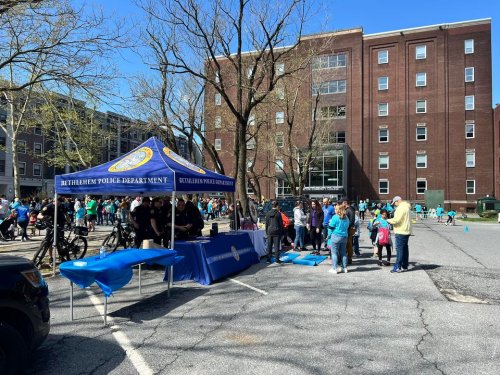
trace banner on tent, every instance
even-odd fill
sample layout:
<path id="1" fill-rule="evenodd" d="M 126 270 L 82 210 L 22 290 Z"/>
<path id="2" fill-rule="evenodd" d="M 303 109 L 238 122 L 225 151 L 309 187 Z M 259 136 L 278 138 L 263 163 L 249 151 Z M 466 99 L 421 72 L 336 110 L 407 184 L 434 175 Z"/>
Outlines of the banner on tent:
<path id="1" fill-rule="evenodd" d="M 101 178 L 94 178 L 72 179 L 65 180 L 61 179 L 60 186 L 82 186 L 86 185 L 119 184 L 165 184 L 169 181 L 167 177 L 105 177 Z"/>

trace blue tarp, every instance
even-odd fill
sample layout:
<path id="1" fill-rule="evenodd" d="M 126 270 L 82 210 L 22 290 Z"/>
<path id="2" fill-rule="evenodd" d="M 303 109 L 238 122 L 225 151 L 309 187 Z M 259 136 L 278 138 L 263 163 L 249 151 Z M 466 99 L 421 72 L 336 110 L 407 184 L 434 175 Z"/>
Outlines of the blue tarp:
<path id="1" fill-rule="evenodd" d="M 60 265 L 60 271 L 61 275 L 69 279 L 82 288 L 88 287 L 96 282 L 107 298 L 115 291 L 121 288 L 129 282 L 133 275 L 132 266 L 140 263 L 155 264 L 160 264 L 165 266 L 172 265 L 176 262 L 176 252 L 168 249 L 127 249 L 108 254 L 105 258 L 100 259 L 99 255 L 74 261 L 65 262 Z"/>
<path id="2" fill-rule="evenodd" d="M 127 154 L 105 164 L 82 171 L 56 176 L 55 192 L 59 194 L 101 194 L 138 195 L 142 193 L 191 192 L 235 192 L 235 183 L 233 179 L 199 167 L 193 164 L 175 153 L 156 138 L 152 137 Z"/>

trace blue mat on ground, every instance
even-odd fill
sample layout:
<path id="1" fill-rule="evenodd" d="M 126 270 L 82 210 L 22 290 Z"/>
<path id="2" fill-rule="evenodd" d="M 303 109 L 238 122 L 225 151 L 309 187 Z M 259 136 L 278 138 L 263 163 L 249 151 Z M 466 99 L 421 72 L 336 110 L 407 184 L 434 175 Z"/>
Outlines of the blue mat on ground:
<path id="1" fill-rule="evenodd" d="M 311 260 L 316 262 L 316 264 L 319 264 L 329 257 L 325 256 L 309 254 L 302 259 L 307 260 Z"/>
<path id="2" fill-rule="evenodd" d="M 280 259 L 281 261 L 286 263 L 290 263 L 295 259 L 300 256 L 300 254 L 292 253 L 283 253 L 285 254 L 280 254 Z"/>

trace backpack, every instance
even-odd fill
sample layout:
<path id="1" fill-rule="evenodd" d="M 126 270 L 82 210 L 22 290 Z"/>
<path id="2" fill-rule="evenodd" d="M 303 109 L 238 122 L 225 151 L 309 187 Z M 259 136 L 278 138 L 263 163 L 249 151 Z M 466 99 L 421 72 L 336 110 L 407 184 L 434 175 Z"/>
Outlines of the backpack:
<path id="1" fill-rule="evenodd" d="M 390 245 L 390 233 L 389 228 L 385 228 L 381 227 L 378 230 L 378 244 L 382 246 Z"/>
<path id="2" fill-rule="evenodd" d="M 290 226 L 290 221 L 288 217 L 282 212 L 281 213 L 282 220 L 283 222 L 283 226 L 284 228 L 288 228 L 289 224 Z"/>

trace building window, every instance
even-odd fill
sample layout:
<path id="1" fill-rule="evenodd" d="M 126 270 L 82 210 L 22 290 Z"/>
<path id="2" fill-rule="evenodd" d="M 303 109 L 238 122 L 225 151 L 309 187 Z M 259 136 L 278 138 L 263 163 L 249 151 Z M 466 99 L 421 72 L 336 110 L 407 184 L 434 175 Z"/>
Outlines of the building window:
<path id="1" fill-rule="evenodd" d="M 283 111 L 279 111 L 281 112 L 276 112 L 275 117 L 275 123 L 278 124 L 282 124 L 284 123 L 285 115 Z"/>
<path id="2" fill-rule="evenodd" d="M 33 148 L 34 154 L 39 156 L 42 155 L 43 150 L 42 145 L 41 143 L 34 143 L 34 150 Z"/>
<path id="3" fill-rule="evenodd" d="M 313 84 L 312 89 L 313 95 L 324 94 L 345 93 L 346 91 L 346 80 L 332 80 L 334 81 L 329 81 L 316 84 Z"/>
<path id="4" fill-rule="evenodd" d="M 378 80 L 378 90 L 380 91 L 384 90 L 388 90 L 388 77 L 384 76 L 385 77 L 379 77 Z"/>
<path id="5" fill-rule="evenodd" d="M 41 136 L 42 134 L 42 127 L 40 126 L 35 126 L 34 129 L 34 134 L 37 135 Z"/>
<path id="6" fill-rule="evenodd" d="M 275 66 L 275 74 L 278 76 L 284 75 L 285 73 L 285 64 L 283 63 L 276 63 Z"/>
<path id="7" fill-rule="evenodd" d="M 40 177 L 42 174 L 42 168 L 41 164 L 35 163 L 33 165 L 33 176 L 36 177 Z"/>
<path id="8" fill-rule="evenodd" d="M 323 188 L 326 187 L 334 189 L 343 187 L 343 165 L 344 159 L 342 150 L 326 150 L 318 154 L 311 163 L 309 170 L 309 178 L 306 183 L 308 187 L 319 187 Z"/>
<path id="9" fill-rule="evenodd" d="M 389 194 L 389 181 L 387 180 L 379 180 L 379 194 Z"/>
<path id="10" fill-rule="evenodd" d="M 221 128 L 222 126 L 222 120 L 221 116 L 216 116 L 215 118 L 214 127 L 217 128 Z"/>
<path id="11" fill-rule="evenodd" d="M 341 67 L 346 67 L 346 54 L 334 54 L 336 55 L 314 57 L 312 61 L 312 69 L 314 70 L 334 68 Z"/>
<path id="12" fill-rule="evenodd" d="M 475 180 L 466 180 L 466 194 L 475 194 Z"/>
<path id="13" fill-rule="evenodd" d="M 280 197 L 291 196 L 291 188 L 289 183 L 283 179 L 276 179 L 276 197 Z"/>
<path id="14" fill-rule="evenodd" d="M 247 158 L 247 169 L 246 167 L 247 172 L 250 172 L 252 169 L 254 165 L 254 161 L 253 158 Z"/>
<path id="15" fill-rule="evenodd" d="M 21 175 L 22 176 L 26 174 L 26 162 L 20 162 L 18 163 L 18 167 L 19 175 Z"/>
<path id="16" fill-rule="evenodd" d="M 379 169 L 389 169 L 389 156 L 387 155 L 379 155 Z"/>
<path id="17" fill-rule="evenodd" d="M 475 167 L 475 150 L 466 150 L 466 167 L 469 168 Z"/>
<path id="18" fill-rule="evenodd" d="M 426 100 L 417 100 L 416 103 L 416 113 L 426 113 Z"/>
<path id="19" fill-rule="evenodd" d="M 0 174 L 3 175 L 5 174 L 5 160 L 0 160 Z"/>
<path id="20" fill-rule="evenodd" d="M 335 106 L 321 107 L 320 110 L 321 119 L 323 120 L 332 119 L 336 119 L 345 118 L 346 116 L 346 108 L 345 104 L 340 106 Z"/>
<path id="21" fill-rule="evenodd" d="M 421 126 L 417 125 L 416 132 L 416 140 L 419 141 L 426 141 L 427 139 L 427 129 L 425 126 Z"/>
<path id="22" fill-rule="evenodd" d="M 26 141 L 22 140 L 18 140 L 17 143 L 17 152 L 19 153 L 26 154 Z"/>
<path id="23" fill-rule="evenodd" d="M 253 180 L 249 180 L 247 184 L 247 195 L 253 195 L 254 193 L 253 186 L 254 182 Z"/>
<path id="24" fill-rule="evenodd" d="M 474 41 L 473 39 L 469 39 L 464 41 L 464 50 L 465 54 L 470 54 L 474 53 Z"/>
<path id="25" fill-rule="evenodd" d="M 255 124 L 255 116 L 254 114 L 250 114 L 249 118 L 248 119 L 248 125 L 250 126 L 254 126 Z"/>
<path id="26" fill-rule="evenodd" d="M 466 67 L 465 70 L 465 82 L 474 82 L 474 67 Z"/>
<path id="27" fill-rule="evenodd" d="M 388 50 L 382 50 L 378 51 L 378 64 L 384 64 L 388 63 Z"/>
<path id="28" fill-rule="evenodd" d="M 217 93 L 215 95 L 215 104 L 216 106 L 220 106 L 221 104 L 221 94 Z"/>
<path id="29" fill-rule="evenodd" d="M 276 137 L 276 145 L 279 149 L 280 148 L 284 147 L 284 138 L 283 134 L 277 134 Z"/>
<path id="30" fill-rule="evenodd" d="M 253 73 L 253 69 L 254 68 L 250 67 L 248 68 L 247 69 L 247 78 L 250 79 Z"/>
<path id="31" fill-rule="evenodd" d="M 426 179 L 418 179 L 416 182 L 416 193 L 419 194 L 425 194 L 425 192 L 427 189 L 427 183 Z"/>
<path id="32" fill-rule="evenodd" d="M 419 87 L 425 87 L 426 85 L 426 73 L 424 72 L 418 72 L 420 73 L 416 73 L 416 86 Z"/>
<path id="33" fill-rule="evenodd" d="M 380 129 L 379 130 L 379 143 L 387 143 L 389 140 L 389 132 L 387 128 L 382 128 Z"/>
<path id="34" fill-rule="evenodd" d="M 466 123 L 465 126 L 465 137 L 466 139 L 470 139 L 475 138 L 475 123 L 473 122 L 469 123 Z"/>
<path id="35" fill-rule="evenodd" d="M 221 139 L 215 139 L 214 145 L 215 149 L 215 150 L 220 151 L 222 149 L 221 146 Z"/>
<path id="36" fill-rule="evenodd" d="M 285 98 L 285 92 L 284 87 L 280 86 L 279 86 L 277 87 L 276 88 L 276 98 L 280 100 L 284 100 Z"/>
<path id="37" fill-rule="evenodd" d="M 275 170 L 276 172 L 280 172 L 284 170 L 284 163 L 282 159 L 276 159 L 275 162 Z"/>
<path id="38" fill-rule="evenodd" d="M 215 73 L 215 81 L 216 83 L 220 83 L 220 73 L 221 72 L 217 71 Z"/>
<path id="39" fill-rule="evenodd" d="M 388 116 L 389 103 L 379 103 L 378 106 L 378 116 Z"/>
<path id="40" fill-rule="evenodd" d="M 426 45 L 417 45 L 416 48 L 416 58 L 417 60 L 422 59 L 426 59 Z"/>
<path id="41" fill-rule="evenodd" d="M 251 139 L 247 140 L 246 145 L 247 150 L 251 149 L 255 149 L 256 145 L 256 143 L 255 138 L 252 137 Z"/>
<path id="42" fill-rule="evenodd" d="M 416 168 L 420 168 L 419 169 L 423 168 L 427 168 L 427 155 L 425 154 L 417 154 L 416 159 Z"/>
<path id="43" fill-rule="evenodd" d="M 465 109 L 466 111 L 470 110 L 474 110 L 475 108 L 475 100 L 474 95 L 469 95 L 471 96 L 465 96 Z"/>
<path id="44" fill-rule="evenodd" d="M 322 142 L 326 144 L 335 144 L 339 143 L 341 144 L 345 143 L 345 131 L 335 131 L 331 132 L 325 132 L 322 136 Z"/>

